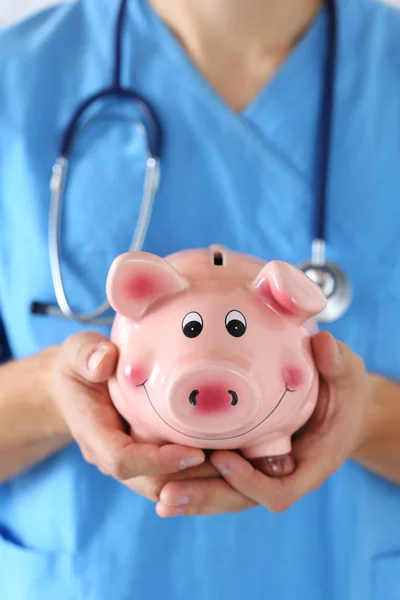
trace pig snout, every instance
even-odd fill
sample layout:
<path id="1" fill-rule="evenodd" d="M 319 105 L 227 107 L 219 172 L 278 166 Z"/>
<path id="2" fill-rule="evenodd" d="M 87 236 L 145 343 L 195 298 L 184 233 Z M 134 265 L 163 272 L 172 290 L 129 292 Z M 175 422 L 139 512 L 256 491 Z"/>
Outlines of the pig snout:
<path id="1" fill-rule="evenodd" d="M 170 386 L 167 401 L 170 415 L 174 421 L 186 430 L 190 430 L 199 434 L 224 435 L 246 426 L 254 417 L 259 407 L 260 397 L 258 389 L 250 374 L 227 368 L 210 367 L 201 369 L 197 368 L 182 374 L 175 379 Z"/>
<path id="2" fill-rule="evenodd" d="M 204 413 L 219 412 L 229 410 L 230 406 L 236 406 L 238 403 L 238 395 L 236 391 L 231 389 L 227 389 L 218 384 L 198 386 L 199 388 L 191 391 L 189 395 L 189 403 L 200 412 Z"/>

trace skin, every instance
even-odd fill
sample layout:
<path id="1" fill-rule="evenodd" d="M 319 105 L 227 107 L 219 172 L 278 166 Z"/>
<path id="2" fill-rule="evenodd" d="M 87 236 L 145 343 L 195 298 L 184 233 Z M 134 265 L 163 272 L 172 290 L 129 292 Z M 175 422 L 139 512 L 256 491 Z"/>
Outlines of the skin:
<path id="1" fill-rule="evenodd" d="M 244 2 L 239 0 L 161 0 L 149 0 L 154 9 L 171 30 L 201 74 L 224 102 L 235 112 L 240 112 L 255 98 L 275 74 L 281 64 L 310 25 L 322 4 L 321 0 L 252 0 Z"/>
<path id="2" fill-rule="evenodd" d="M 0 368 L 0 481 L 4 481 L 32 466 L 75 440 L 78 444 L 85 459 L 96 466 L 104 473 L 130 486 L 128 479 L 146 474 L 156 476 L 179 472 L 188 467 L 204 462 L 204 453 L 200 450 L 171 445 L 159 447 L 149 444 L 136 444 L 126 432 L 125 425 L 111 403 L 107 389 L 107 381 L 114 370 L 118 356 L 117 349 L 99 334 L 85 333 L 72 336 L 60 347 L 51 348 L 34 357 L 9 363 Z"/>
<path id="3" fill-rule="evenodd" d="M 115 410 L 107 393 L 107 381 L 114 371 L 118 357 L 116 348 L 106 339 L 94 333 L 83 333 L 69 338 L 59 347 L 53 347 L 26 359 L 15 361 L 0 367 L 0 481 L 5 481 L 76 441 L 85 459 L 132 490 L 153 500 L 161 518 L 177 515 L 212 514 L 240 511 L 259 504 L 275 512 L 284 510 L 306 494 L 316 489 L 349 458 L 356 460 L 366 468 L 400 486 L 400 387 L 384 378 L 366 373 L 362 360 L 345 345 L 326 333 L 319 333 L 313 339 L 314 358 L 321 375 L 321 389 L 315 413 L 307 426 L 294 440 L 292 458 L 253 466 L 236 453 L 219 451 L 206 458 L 202 451 L 173 445 L 158 446 L 134 443 L 128 434 L 124 423 Z M 177 37 L 188 54 L 208 82 L 233 111 L 241 111 L 271 78 L 309 25 L 321 3 L 314 0 L 251 0 L 245 3 L 241 0 L 152 0 L 153 7 Z"/>
<path id="4" fill-rule="evenodd" d="M 321 375 L 321 384 L 317 407 L 310 421 L 293 443 L 293 453 L 296 469 L 291 475 L 270 477 L 233 452 L 216 451 L 211 456 L 210 463 L 221 476 L 220 480 L 169 482 L 162 488 L 157 506 L 157 513 L 163 517 L 185 514 L 215 514 L 221 512 L 239 511 L 259 504 L 274 512 L 285 510 L 306 494 L 314 491 L 349 458 L 355 458 L 372 470 L 400 485 L 400 468 L 396 461 L 400 454 L 398 435 L 400 420 L 390 433 L 380 409 L 380 395 L 385 382 L 366 373 L 362 360 L 344 344 L 338 342 L 328 333 L 322 332 L 313 337 L 312 343 L 314 358 Z M 391 410 L 400 419 L 400 412 L 395 404 L 400 400 L 400 389 L 393 385 L 393 394 L 383 408 L 388 416 Z M 380 452 L 386 440 L 387 446 L 384 452 Z M 378 432 L 378 424 L 382 424 L 382 430 Z M 372 439 L 379 440 L 377 444 L 372 444 Z"/>
<path id="5" fill-rule="evenodd" d="M 378 376 L 366 372 L 362 359 L 342 343 L 336 340 L 328 332 L 320 332 L 311 339 L 314 358 L 321 377 L 320 391 L 316 409 L 308 424 L 293 441 L 293 458 L 296 468 L 292 474 L 284 475 L 278 468 L 271 478 L 234 452 L 216 451 L 201 465 L 171 474 L 160 473 L 150 476 L 141 474 L 132 478 L 128 477 L 128 471 L 121 470 L 123 461 L 117 461 L 119 471 L 117 475 L 131 489 L 155 502 L 157 514 L 161 517 L 235 512 L 261 505 L 274 512 L 281 512 L 305 495 L 315 490 L 348 459 L 352 459 L 395 484 L 400 485 L 400 387 Z M 91 391 L 100 392 L 96 417 L 101 423 L 105 421 L 111 425 L 110 434 L 117 423 L 121 423 L 111 405 L 102 380 L 115 369 L 117 356 L 115 347 L 105 340 L 101 347 L 107 349 L 90 378 Z M 96 444 L 96 450 L 83 448 L 84 456 L 91 462 L 99 465 L 98 458 L 105 446 L 104 434 L 98 429 L 92 442 Z M 86 341 L 85 334 L 73 339 L 73 344 L 82 344 L 77 356 L 86 357 L 93 346 Z M 113 450 L 116 456 L 125 446 L 127 439 L 114 430 Z M 93 423 L 93 415 L 83 408 L 78 420 L 80 427 L 87 427 L 85 412 Z M 77 371 L 88 377 L 85 366 L 77 366 Z M 108 474 L 109 470 L 103 463 L 99 467 Z M 70 409 L 74 421 L 76 408 Z M 85 380 L 79 375 L 79 386 Z M 70 340 L 67 344 L 72 352 Z M 115 468 L 115 458 L 111 462 Z M 120 438 L 123 443 L 118 446 Z"/>

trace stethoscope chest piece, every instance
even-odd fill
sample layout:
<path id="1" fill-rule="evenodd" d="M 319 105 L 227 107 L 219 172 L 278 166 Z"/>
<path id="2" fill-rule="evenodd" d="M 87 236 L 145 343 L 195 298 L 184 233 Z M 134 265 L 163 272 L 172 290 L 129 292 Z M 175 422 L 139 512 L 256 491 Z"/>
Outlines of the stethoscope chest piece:
<path id="1" fill-rule="evenodd" d="M 319 286 L 325 295 L 327 302 L 325 309 L 316 317 L 319 322 L 332 322 L 337 320 L 344 315 L 350 306 L 352 299 L 352 291 L 348 278 L 342 269 L 333 263 L 325 262 L 319 265 L 311 261 L 299 264 L 299 268 L 313 281 Z"/>

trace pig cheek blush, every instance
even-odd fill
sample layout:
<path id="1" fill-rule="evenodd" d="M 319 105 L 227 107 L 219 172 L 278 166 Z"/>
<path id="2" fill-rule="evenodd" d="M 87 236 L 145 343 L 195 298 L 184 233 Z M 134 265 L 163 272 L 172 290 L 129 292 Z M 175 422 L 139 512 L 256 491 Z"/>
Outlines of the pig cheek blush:
<path id="1" fill-rule="evenodd" d="M 282 376 L 287 388 L 292 391 L 299 390 L 297 389 L 301 388 L 304 382 L 304 374 L 302 370 L 297 367 L 293 366 L 291 367 L 286 367 L 283 372 Z"/>
<path id="2" fill-rule="evenodd" d="M 146 371 L 143 365 L 135 364 L 127 364 L 124 368 L 123 372 L 123 376 L 126 383 L 132 387 L 136 387 L 144 384 L 147 378 Z"/>

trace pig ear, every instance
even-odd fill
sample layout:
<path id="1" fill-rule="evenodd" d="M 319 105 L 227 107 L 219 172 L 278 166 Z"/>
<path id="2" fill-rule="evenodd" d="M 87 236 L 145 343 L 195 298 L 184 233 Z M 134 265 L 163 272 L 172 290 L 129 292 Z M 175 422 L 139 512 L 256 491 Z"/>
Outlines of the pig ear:
<path id="1" fill-rule="evenodd" d="M 163 298 L 181 292 L 189 286 L 188 282 L 182 277 L 163 259 L 153 254 L 142 252 L 128 252 L 117 257 L 111 266 L 107 279 L 106 290 L 109 303 L 116 312 L 137 322 L 141 318 L 154 302 Z"/>
<path id="2" fill-rule="evenodd" d="M 308 319 L 320 313 L 326 307 L 326 298 L 319 286 L 308 278 L 301 270 L 283 261 L 271 261 L 265 265 L 251 285 L 251 287 L 260 299 L 280 314 L 296 320 L 300 323 L 304 323 Z"/>

